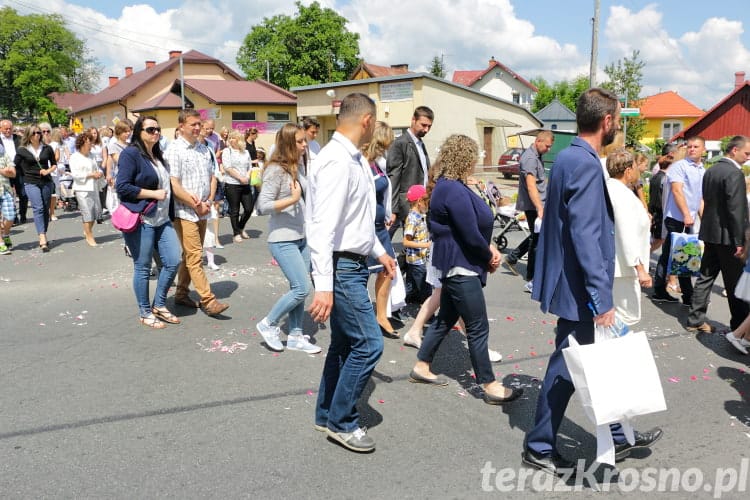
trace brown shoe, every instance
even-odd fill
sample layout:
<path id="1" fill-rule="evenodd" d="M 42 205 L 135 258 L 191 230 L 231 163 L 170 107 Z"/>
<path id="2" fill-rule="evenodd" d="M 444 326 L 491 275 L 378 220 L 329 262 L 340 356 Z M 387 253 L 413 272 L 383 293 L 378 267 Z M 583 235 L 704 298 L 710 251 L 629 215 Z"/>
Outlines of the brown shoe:
<path id="1" fill-rule="evenodd" d="M 205 314 L 212 316 L 216 316 L 220 314 L 229 308 L 229 304 L 221 303 L 217 301 L 214 301 L 208 305 L 203 307 Z"/>
<path id="2" fill-rule="evenodd" d="M 686 329 L 687 331 L 697 333 L 711 333 L 715 332 L 714 327 L 709 324 L 705 322 L 701 324 L 696 326 L 687 326 Z"/>
<path id="3" fill-rule="evenodd" d="M 175 304 L 190 308 L 199 308 L 200 306 L 199 302 L 195 301 L 191 299 L 187 296 L 175 296 Z"/>

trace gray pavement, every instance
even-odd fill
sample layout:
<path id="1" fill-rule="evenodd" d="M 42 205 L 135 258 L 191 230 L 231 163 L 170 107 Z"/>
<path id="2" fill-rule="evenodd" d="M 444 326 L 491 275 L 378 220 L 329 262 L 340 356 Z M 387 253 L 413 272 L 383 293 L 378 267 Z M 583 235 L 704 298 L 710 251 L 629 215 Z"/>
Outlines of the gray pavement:
<path id="1" fill-rule="evenodd" d="M 539 474 L 519 481 L 522 440 L 532 422 L 539 382 L 552 349 L 554 317 L 542 314 L 523 289 L 523 280 L 502 269 L 490 278 L 486 291 L 491 327 L 490 345 L 505 356 L 495 369 L 502 382 L 527 388 L 523 398 L 505 408 L 485 405 L 473 381 L 464 339 L 454 331 L 442 347 L 433 368 L 451 378 L 449 387 L 440 389 L 407 383 L 416 351 L 388 338 L 382 359 L 359 407 L 378 448 L 370 455 L 356 455 L 331 442 L 313 429 L 313 409 L 324 357 L 296 352 L 273 353 L 265 348 L 253 327 L 287 286 L 279 268 L 272 265 L 265 241 L 267 219 L 251 218 L 252 239 L 233 245 L 227 219 L 221 219 L 223 250 L 216 251 L 221 270 L 207 272 L 218 296 L 232 306 L 221 319 L 211 319 L 200 312 L 175 308 L 183 323 L 157 332 L 139 325 L 131 284 L 132 262 L 124 256 L 120 237 L 108 223 L 94 227 L 100 247 L 86 247 L 78 217 L 68 213 L 50 227 L 51 253 L 39 252 L 32 223 L 13 229 L 14 253 L 0 258 L 0 285 L 3 315 L 0 339 L 0 454 L 0 496 L 7 498 L 474 498 L 512 489 L 512 497 L 567 498 L 575 484 L 552 484 Z M 634 488 L 637 496 L 660 489 L 655 480 L 650 490 L 646 472 L 666 468 L 678 468 L 677 490 L 661 495 L 669 498 L 714 497 L 716 468 L 736 468 L 736 485 L 721 498 L 747 498 L 750 429 L 748 357 L 737 354 L 720 335 L 690 335 L 682 329 L 687 311 L 680 304 L 657 307 L 644 298 L 644 318 L 640 327 L 648 333 L 668 404 L 667 412 L 637 419 L 639 429 L 662 425 L 666 436 L 650 450 L 641 451 L 621 464 L 621 482 L 599 484 L 616 496 Z M 588 468 L 595 455 L 593 429 L 574 396 L 563 424 L 562 453 L 570 459 L 584 458 Z M 709 313 L 719 327 L 729 321 L 726 300 L 715 293 Z M 327 348 L 329 337 L 326 326 L 307 324 L 314 341 Z M 582 498 L 599 498 L 600 493 L 585 484 L 575 495 Z M 728 490 L 732 471 L 720 473 L 720 481 Z M 511 247 L 518 243 L 519 233 L 510 233 Z"/>

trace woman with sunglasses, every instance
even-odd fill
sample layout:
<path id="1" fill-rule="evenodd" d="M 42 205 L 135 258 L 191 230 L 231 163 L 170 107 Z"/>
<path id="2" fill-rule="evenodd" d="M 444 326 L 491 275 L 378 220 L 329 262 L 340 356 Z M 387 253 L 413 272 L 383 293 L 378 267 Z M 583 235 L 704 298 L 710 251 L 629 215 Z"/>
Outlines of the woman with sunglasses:
<path id="1" fill-rule="evenodd" d="M 94 141 L 90 131 L 84 131 L 76 137 L 75 146 L 77 151 L 70 157 L 70 164 L 71 174 L 74 180 L 73 186 L 78 206 L 82 216 L 84 236 L 87 244 L 92 247 L 97 246 L 92 230 L 94 222 L 101 217 L 102 209 L 99 193 L 99 180 L 103 178 L 104 174 L 98 167 L 95 159 L 91 153 Z"/>
<path id="2" fill-rule="evenodd" d="M 131 145 L 119 154 L 118 171 L 116 181 L 116 187 L 120 202 L 132 212 L 142 214 L 141 222 L 134 232 L 122 233 L 134 263 L 133 286 L 139 310 L 141 324 L 156 329 L 165 329 L 165 323 L 179 324 L 180 320 L 166 308 L 167 293 L 175 278 L 181 259 L 182 250 L 171 220 L 174 216 L 169 173 L 159 145 L 161 130 L 155 117 L 145 116 L 138 119 L 133 128 Z M 162 265 L 159 271 L 153 304 L 149 298 L 149 280 L 154 249 L 158 252 Z"/>
<path id="3" fill-rule="evenodd" d="M 25 131 L 14 159 L 14 165 L 24 173 L 24 187 L 32 208 L 35 226 L 39 239 L 39 246 L 43 252 L 49 252 L 49 246 L 47 238 L 47 233 L 49 222 L 49 208 L 54 185 L 51 175 L 57 167 L 54 150 L 42 140 L 42 132 L 38 124 L 31 124 Z"/>

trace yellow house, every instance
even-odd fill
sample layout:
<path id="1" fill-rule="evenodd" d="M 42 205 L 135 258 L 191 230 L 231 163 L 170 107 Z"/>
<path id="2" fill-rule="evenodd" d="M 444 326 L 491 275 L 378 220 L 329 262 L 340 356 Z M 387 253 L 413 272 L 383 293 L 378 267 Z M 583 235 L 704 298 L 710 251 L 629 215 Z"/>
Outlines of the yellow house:
<path id="1" fill-rule="evenodd" d="M 451 133 L 463 133 L 476 140 L 483 152 L 483 159 L 479 161 L 485 165 L 495 165 L 499 156 L 506 148 L 509 136 L 516 132 L 541 127 L 542 123 L 526 108 L 503 99 L 424 73 L 408 73 L 400 75 L 354 80 L 292 88 L 297 96 L 297 115 L 302 116 L 315 116 L 322 123 L 318 142 L 325 143 L 333 135 L 341 99 L 350 93 L 361 92 L 371 97 L 377 105 L 377 119 L 388 123 L 398 135 L 408 129 L 415 108 L 422 105 L 430 107 L 436 113 L 432 129 L 423 139 L 430 156 L 434 158 L 440 145 Z"/>
<path id="2" fill-rule="evenodd" d="M 217 133 L 223 127 L 244 131 L 252 127 L 258 128 L 259 134 L 256 145 L 268 149 L 273 142 L 276 132 L 284 123 L 297 121 L 296 106 L 296 96 L 292 93 L 263 80 L 247 81 L 233 81 L 188 79 L 184 81 L 185 106 L 199 111 L 204 119 L 214 119 Z M 178 79 L 168 91 L 134 109 L 134 113 L 152 115 L 156 117 L 168 139 L 172 138 L 177 125 L 177 116 L 182 104 L 180 96 L 181 86 Z"/>
<path id="3" fill-rule="evenodd" d="M 666 91 L 640 100 L 632 103 L 640 108 L 640 115 L 646 122 L 645 133 L 641 141 L 644 145 L 652 145 L 656 139 L 670 140 L 674 135 L 688 127 L 703 115 L 703 111 L 673 91 Z"/>

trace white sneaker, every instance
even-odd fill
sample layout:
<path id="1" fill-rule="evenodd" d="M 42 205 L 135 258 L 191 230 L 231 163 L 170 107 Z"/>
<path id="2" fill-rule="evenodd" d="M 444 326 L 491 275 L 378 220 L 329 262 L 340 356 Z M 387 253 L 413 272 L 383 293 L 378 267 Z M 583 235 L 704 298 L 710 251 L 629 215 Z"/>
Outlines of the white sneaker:
<path id="1" fill-rule="evenodd" d="M 279 338 L 280 330 L 278 326 L 272 326 L 268 324 L 265 318 L 256 324 L 256 328 L 263 338 L 266 344 L 271 350 L 279 352 L 283 351 L 284 347 Z"/>
<path id="2" fill-rule="evenodd" d="M 289 335 L 287 339 L 287 343 L 286 347 L 290 350 L 296 350 L 311 354 L 316 354 L 321 352 L 322 348 L 309 342 L 303 335 Z"/>
<path id="3" fill-rule="evenodd" d="M 750 341 L 744 338 L 740 338 L 739 341 L 742 345 L 746 347 L 750 347 Z"/>
<path id="4" fill-rule="evenodd" d="M 533 283 L 532 281 L 528 281 L 525 285 L 524 287 L 524 291 L 527 293 L 532 293 L 533 291 Z"/>
<path id="5" fill-rule="evenodd" d="M 491 362 L 498 362 L 502 361 L 502 355 L 498 352 L 494 350 L 490 349 L 488 349 L 489 357 Z"/>
<path id="6" fill-rule="evenodd" d="M 212 262 L 208 264 L 209 269 L 214 270 L 218 270 L 221 268 L 218 265 Z"/>
<path id="7" fill-rule="evenodd" d="M 741 339 L 736 338 L 732 330 L 725 335 L 727 340 L 731 343 L 733 347 L 741 353 L 747 355 L 748 351 L 745 345 L 742 344 Z"/>

